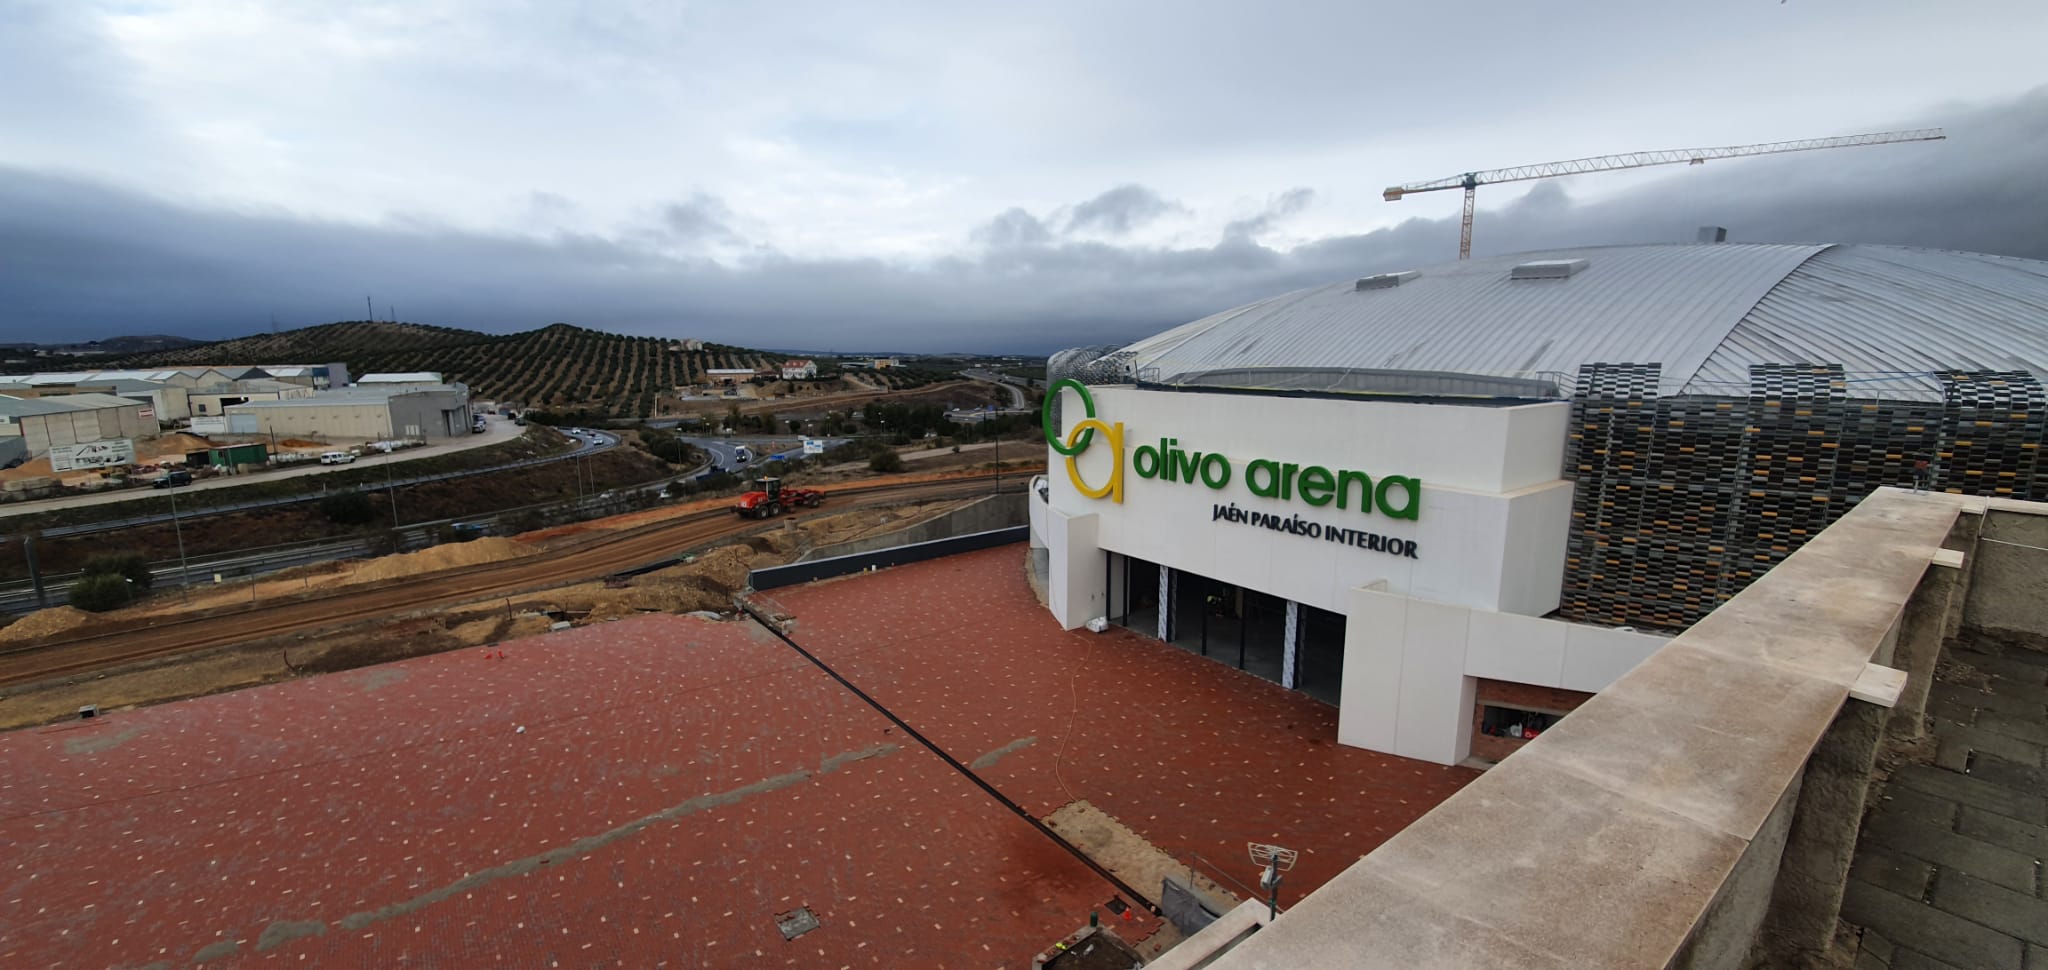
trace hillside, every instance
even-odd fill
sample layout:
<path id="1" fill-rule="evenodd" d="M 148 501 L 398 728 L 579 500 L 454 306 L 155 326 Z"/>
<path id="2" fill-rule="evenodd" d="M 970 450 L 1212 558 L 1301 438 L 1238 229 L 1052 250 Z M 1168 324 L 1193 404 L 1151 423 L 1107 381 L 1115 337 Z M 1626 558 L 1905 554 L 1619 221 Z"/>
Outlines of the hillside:
<path id="1" fill-rule="evenodd" d="M 706 369 L 767 366 L 781 362 L 783 355 L 707 343 L 704 350 L 684 351 L 665 338 L 624 336 L 562 324 L 524 332 L 500 335 L 418 324 L 356 321 L 335 323 L 121 358 L 117 366 L 140 367 L 234 364 L 346 362 L 352 374 L 437 370 L 447 379 L 468 384 L 478 399 L 517 402 L 548 409 L 603 409 L 619 415 L 653 414 L 656 396 L 702 379 Z"/>

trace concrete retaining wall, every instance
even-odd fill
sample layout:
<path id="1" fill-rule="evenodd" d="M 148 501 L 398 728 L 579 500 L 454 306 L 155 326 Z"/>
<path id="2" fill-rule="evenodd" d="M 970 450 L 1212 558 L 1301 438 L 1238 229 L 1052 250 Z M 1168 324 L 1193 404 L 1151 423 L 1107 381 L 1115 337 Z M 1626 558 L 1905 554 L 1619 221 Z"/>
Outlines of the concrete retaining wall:
<path id="1" fill-rule="evenodd" d="M 800 558 L 798 562 L 809 562 L 870 552 L 923 542 L 1008 528 L 1029 524 L 1025 493 L 1013 493 L 989 496 L 939 517 L 897 531 L 817 548 Z"/>

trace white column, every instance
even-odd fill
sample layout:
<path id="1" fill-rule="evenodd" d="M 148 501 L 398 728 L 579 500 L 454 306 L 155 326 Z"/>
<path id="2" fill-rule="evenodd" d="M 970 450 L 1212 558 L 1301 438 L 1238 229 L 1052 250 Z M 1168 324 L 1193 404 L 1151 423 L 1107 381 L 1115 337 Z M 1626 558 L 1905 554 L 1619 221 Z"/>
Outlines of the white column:
<path id="1" fill-rule="evenodd" d="M 1094 514 L 1071 516 L 1055 508 L 1048 522 L 1047 544 L 1049 553 L 1047 595 L 1049 608 L 1064 629 L 1074 629 L 1097 617 L 1106 615 L 1108 605 L 1105 590 L 1107 578 L 1106 558 L 1097 544 L 1098 517 Z"/>
<path id="2" fill-rule="evenodd" d="M 1169 641 L 1171 632 L 1170 622 L 1173 614 L 1172 581 L 1173 569 L 1161 563 L 1159 567 L 1159 578 L 1157 636 L 1161 641 Z"/>
<path id="3" fill-rule="evenodd" d="M 1297 660 L 1299 644 L 1300 622 L 1300 604 L 1289 599 L 1286 604 L 1283 640 L 1283 667 L 1280 685 L 1289 689 L 1295 689 L 1297 685 Z"/>

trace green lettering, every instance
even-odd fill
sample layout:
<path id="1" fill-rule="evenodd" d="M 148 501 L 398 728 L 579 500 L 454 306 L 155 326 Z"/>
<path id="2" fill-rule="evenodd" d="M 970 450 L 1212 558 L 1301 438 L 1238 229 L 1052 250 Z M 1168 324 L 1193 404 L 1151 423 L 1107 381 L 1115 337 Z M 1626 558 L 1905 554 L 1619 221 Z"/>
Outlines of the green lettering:
<path id="1" fill-rule="evenodd" d="M 1155 477 L 1161 469 L 1161 463 L 1160 453 L 1150 446 L 1139 446 L 1135 451 L 1133 458 L 1133 469 L 1140 477 L 1150 479 Z"/>
<path id="2" fill-rule="evenodd" d="M 1261 459 L 1250 461 L 1247 467 L 1246 483 L 1248 488 L 1253 494 L 1265 497 L 1278 497 L 1280 490 L 1279 466 L 1272 461 Z M 1262 486 L 1257 479 L 1262 469 L 1266 475 L 1266 483 Z"/>
<path id="3" fill-rule="evenodd" d="M 1175 473 L 1172 477 L 1178 481 L 1192 483 L 1196 481 L 1199 467 L 1203 455 L 1198 452 L 1191 456 L 1188 452 L 1176 450 L 1173 454 L 1173 462 Z"/>
<path id="4" fill-rule="evenodd" d="M 1418 479 L 1405 476 L 1385 476 L 1380 480 L 1375 493 L 1375 500 L 1380 512 L 1392 518 L 1414 520 L 1419 519 L 1419 505 L 1420 483 Z M 1397 485 L 1401 488 L 1405 496 L 1405 504 L 1398 508 L 1391 505 L 1389 498 L 1390 488 Z"/>
<path id="5" fill-rule="evenodd" d="M 1292 499 L 1293 481 L 1299 467 L 1291 462 L 1282 466 L 1281 488 L 1279 497 L 1283 499 Z"/>
<path id="6" fill-rule="evenodd" d="M 1335 481 L 1329 470 L 1321 466 L 1312 465 L 1301 469 L 1299 477 L 1299 490 L 1302 500 L 1312 506 L 1325 506 L 1332 500 Z"/>
<path id="7" fill-rule="evenodd" d="M 1201 476 L 1204 484 L 1213 489 L 1221 489 L 1229 483 L 1231 476 L 1231 467 L 1227 459 L 1219 454 L 1211 453 L 1204 458 L 1201 465 Z"/>
<path id="8" fill-rule="evenodd" d="M 1347 470 L 1339 470 L 1335 505 L 1340 509 L 1350 508 L 1348 500 L 1351 486 L 1355 484 L 1360 487 L 1360 498 L 1359 507 L 1362 512 L 1370 514 L 1373 502 L 1373 484 L 1369 476 L 1362 472 Z"/>

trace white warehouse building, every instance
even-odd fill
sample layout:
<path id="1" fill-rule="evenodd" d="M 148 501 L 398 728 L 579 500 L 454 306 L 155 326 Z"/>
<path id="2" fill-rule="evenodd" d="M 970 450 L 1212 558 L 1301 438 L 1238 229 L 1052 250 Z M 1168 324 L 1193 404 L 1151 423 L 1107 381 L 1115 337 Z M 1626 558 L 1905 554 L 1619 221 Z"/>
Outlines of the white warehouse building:
<path id="1" fill-rule="evenodd" d="M 1050 611 L 1068 629 L 1101 619 L 1206 655 L 1338 706 L 1337 742 L 1442 763 L 1505 757 L 1769 568 L 1878 486 L 1903 484 L 1974 494 L 2048 499 L 2048 461 L 2035 461 L 2048 434 L 2048 262 L 1877 246 L 1704 244 L 1595 248 L 1474 260 L 1307 289 L 1211 316 L 1127 346 L 1064 351 L 1049 362 L 1048 471 L 1031 496 L 1031 536 Z"/>

